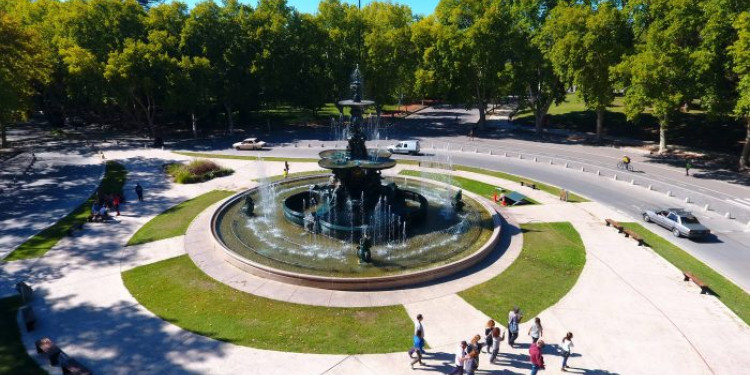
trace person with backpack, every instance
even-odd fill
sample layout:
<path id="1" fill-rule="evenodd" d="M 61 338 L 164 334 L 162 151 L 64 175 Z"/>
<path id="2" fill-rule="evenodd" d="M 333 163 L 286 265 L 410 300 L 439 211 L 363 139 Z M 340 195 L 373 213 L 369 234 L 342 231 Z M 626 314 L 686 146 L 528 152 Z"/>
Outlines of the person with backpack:
<path id="1" fill-rule="evenodd" d="M 419 330 L 416 333 L 413 339 L 413 347 L 409 351 L 409 356 L 412 357 L 412 353 L 416 353 L 416 357 L 411 363 L 412 370 L 414 368 L 414 364 L 418 363 L 424 366 L 424 364 L 422 361 L 422 352 L 424 345 L 423 331 Z"/>
<path id="2" fill-rule="evenodd" d="M 508 342 L 511 347 L 514 347 L 515 341 L 517 339 L 519 331 L 519 323 L 522 316 L 518 307 L 514 307 L 509 313 L 508 324 Z"/>

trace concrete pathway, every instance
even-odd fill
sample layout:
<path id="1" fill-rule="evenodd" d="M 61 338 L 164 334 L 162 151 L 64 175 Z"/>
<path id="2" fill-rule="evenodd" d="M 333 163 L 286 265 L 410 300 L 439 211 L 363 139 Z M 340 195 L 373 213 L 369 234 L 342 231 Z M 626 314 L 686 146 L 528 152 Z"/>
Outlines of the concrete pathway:
<path id="1" fill-rule="evenodd" d="M 187 332 L 153 315 L 134 300 L 122 283 L 120 271 L 183 253 L 179 237 L 137 247 L 121 246 L 147 220 L 177 202 L 215 188 L 244 188 L 255 184 L 248 179 L 258 170 L 255 162 L 219 160 L 239 173 L 203 184 L 177 187 L 165 181 L 159 167 L 173 156 L 154 152 L 145 157 L 126 153 L 119 155 L 131 172 L 128 187 L 136 180 L 145 181 L 147 202 L 129 205 L 118 223 L 87 226 L 80 236 L 66 239 L 39 261 L 15 262 L 10 276 L 6 263 L 0 270 L 4 279 L 27 278 L 37 291 L 33 306 L 39 318 L 39 330 L 22 336 L 30 355 L 40 360 L 33 351 L 33 340 L 45 336 L 53 337 L 65 351 L 93 368 L 99 374 L 377 374 L 412 374 L 406 353 L 350 356 L 306 354 L 261 350 L 228 344 Z M 544 338 L 555 345 L 567 330 L 576 333 L 572 372 L 587 374 L 748 374 L 750 370 L 750 329 L 713 296 L 700 295 L 697 286 L 682 282 L 680 272 L 649 250 L 617 234 L 602 224 L 605 217 L 620 218 L 617 214 L 596 203 L 573 204 L 550 202 L 546 205 L 519 207 L 505 210 L 503 214 L 520 223 L 542 221 L 570 221 L 579 232 L 587 250 L 587 263 L 579 280 L 568 295 L 540 315 L 545 327 Z M 430 352 L 424 359 L 428 366 L 413 371 L 448 373 L 458 341 L 481 332 L 488 317 L 453 293 L 404 304 L 409 314 L 423 313 Z M 526 324 L 521 326 L 520 346 L 513 350 L 503 345 L 499 364 L 487 364 L 488 354 L 481 355 L 480 373 L 517 374 L 528 373 Z M 552 344 L 545 354 L 549 374 L 560 373 Z M 500 306 L 490 315 L 503 324 L 509 306 Z M 405 351 L 412 340 L 404 337 Z M 60 371 L 44 366 L 52 372 Z"/>

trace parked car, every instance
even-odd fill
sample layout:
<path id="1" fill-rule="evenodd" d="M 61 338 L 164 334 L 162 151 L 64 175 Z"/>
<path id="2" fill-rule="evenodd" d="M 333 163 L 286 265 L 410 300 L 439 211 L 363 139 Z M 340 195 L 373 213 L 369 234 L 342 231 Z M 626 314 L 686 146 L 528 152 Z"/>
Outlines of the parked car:
<path id="1" fill-rule="evenodd" d="M 678 208 L 669 208 L 658 210 L 647 210 L 642 214 L 644 222 L 653 222 L 671 231 L 675 237 L 679 237 L 684 236 L 690 238 L 701 238 L 710 235 L 710 230 L 699 222 L 699 220 L 689 212 Z"/>
<path id="2" fill-rule="evenodd" d="M 414 140 L 412 141 L 402 141 L 392 145 L 387 146 L 388 151 L 392 153 L 410 154 L 417 155 L 420 151 L 420 146 L 419 141 Z"/>
<path id="3" fill-rule="evenodd" d="M 234 143 L 232 146 L 237 150 L 252 150 L 261 149 L 267 145 L 267 143 L 256 138 L 248 138 L 240 142 Z"/>

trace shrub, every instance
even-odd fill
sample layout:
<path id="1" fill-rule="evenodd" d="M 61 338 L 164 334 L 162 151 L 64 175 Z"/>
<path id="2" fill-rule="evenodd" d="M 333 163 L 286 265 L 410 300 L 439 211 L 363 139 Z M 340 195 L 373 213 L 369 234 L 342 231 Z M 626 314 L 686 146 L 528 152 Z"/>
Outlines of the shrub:
<path id="1" fill-rule="evenodd" d="M 223 168 L 214 162 L 207 160 L 196 159 L 187 164 L 177 163 L 169 164 L 165 166 L 165 172 L 169 175 L 173 177 L 176 183 L 187 184 L 204 182 L 214 178 L 226 176 L 235 172 L 231 169 Z"/>

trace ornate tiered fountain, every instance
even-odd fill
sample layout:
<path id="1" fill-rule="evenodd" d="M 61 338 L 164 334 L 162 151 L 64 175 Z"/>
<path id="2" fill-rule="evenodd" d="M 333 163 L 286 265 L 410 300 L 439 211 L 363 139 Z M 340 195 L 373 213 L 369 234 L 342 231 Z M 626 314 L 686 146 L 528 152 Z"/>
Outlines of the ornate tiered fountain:
<path id="1" fill-rule="evenodd" d="M 397 165 L 388 151 L 367 148 L 362 126 L 365 110 L 374 103 L 362 98 L 362 78 L 358 68 L 352 75 L 352 98 L 338 102 L 341 107 L 349 109 L 349 119 L 343 117 L 337 126 L 346 129 L 347 149 L 333 149 L 320 152 L 319 166 L 332 172 L 313 176 L 286 179 L 276 182 L 262 181 L 260 186 L 238 194 L 220 206 L 213 217 L 211 230 L 227 261 L 240 268 L 256 275 L 292 283 L 329 289 L 360 290 L 400 287 L 436 279 L 465 270 L 483 259 L 494 247 L 499 237 L 499 220 L 489 203 L 470 193 L 463 194 L 451 185 L 411 176 L 384 176 L 382 172 Z M 264 161 L 258 160 L 258 169 L 265 170 Z M 370 118 L 368 123 L 377 125 L 377 119 Z"/>
<path id="2" fill-rule="evenodd" d="M 352 99 L 339 101 L 341 108 L 349 108 L 351 116 L 348 125 L 349 133 L 346 150 L 327 150 L 320 153 L 320 166 L 333 172 L 327 183 L 313 186 L 307 191 L 295 194 L 284 200 L 284 211 L 287 219 L 314 232 L 342 239 L 360 243 L 359 261 L 368 264 L 371 260 L 366 251 L 370 246 L 385 243 L 394 239 L 394 232 L 404 238 L 411 227 L 422 223 L 427 212 L 428 200 L 416 192 L 398 187 L 396 183 L 382 184 L 381 170 L 393 168 L 396 164 L 389 152 L 380 150 L 367 150 L 365 137 L 361 128 L 364 110 L 375 103 L 362 99 L 362 79 L 358 67 L 352 75 Z"/>

